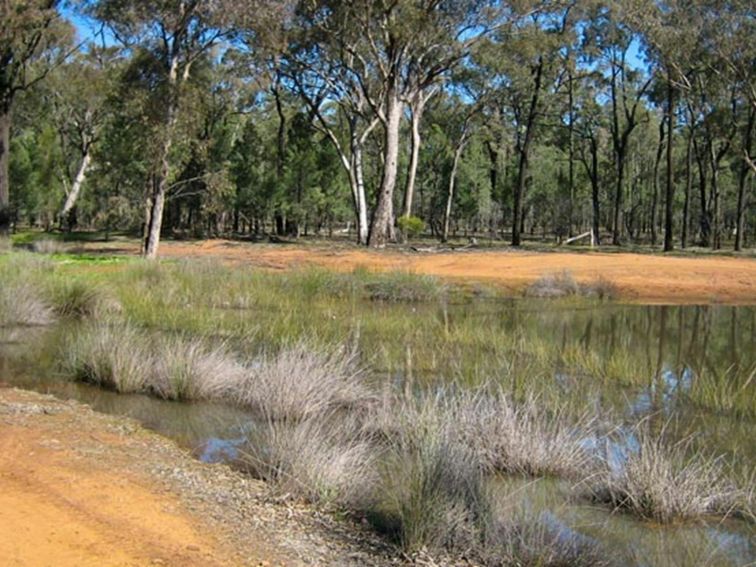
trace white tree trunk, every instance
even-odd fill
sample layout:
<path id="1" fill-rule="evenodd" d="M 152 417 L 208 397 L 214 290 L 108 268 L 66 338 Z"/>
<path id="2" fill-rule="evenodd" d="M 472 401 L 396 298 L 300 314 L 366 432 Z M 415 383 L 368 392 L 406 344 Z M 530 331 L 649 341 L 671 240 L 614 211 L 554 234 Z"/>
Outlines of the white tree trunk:
<path id="1" fill-rule="evenodd" d="M 91 153 L 87 147 L 84 154 L 70 191 L 68 194 L 60 214 L 61 221 L 64 221 L 75 205 L 79 196 L 91 162 Z"/>
<path id="2" fill-rule="evenodd" d="M 466 140 L 463 139 L 455 150 L 452 167 L 450 174 L 444 218 L 442 241 L 445 242 L 448 240 L 450 225 L 450 219 L 455 189 L 456 177 L 462 153 L 466 144 Z"/>
<path id="3" fill-rule="evenodd" d="M 388 241 L 392 239 L 394 234 L 393 227 L 394 214 L 393 209 L 393 199 L 398 167 L 399 140 L 402 109 L 403 105 L 396 93 L 392 93 L 387 96 L 386 118 L 384 124 L 385 132 L 383 158 L 383 171 L 376 208 L 374 212 L 368 242 L 369 247 L 384 248 Z"/>

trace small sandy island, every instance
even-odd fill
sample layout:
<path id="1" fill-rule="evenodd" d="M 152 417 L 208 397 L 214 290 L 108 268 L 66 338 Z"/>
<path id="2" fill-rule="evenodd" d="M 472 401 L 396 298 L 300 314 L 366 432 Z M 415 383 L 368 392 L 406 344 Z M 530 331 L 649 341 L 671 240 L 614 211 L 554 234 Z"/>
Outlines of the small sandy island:
<path id="1" fill-rule="evenodd" d="M 305 565 L 384 565 L 392 562 L 379 541 L 353 523 L 341 523 L 302 504 L 275 499 L 263 484 L 223 466 L 199 463 L 172 442 L 143 428 L 129 419 L 102 415 L 79 403 L 62 401 L 32 392 L 0 387 L 0 563 L 5 567 L 94 567 L 159 565 L 181 567 Z"/>

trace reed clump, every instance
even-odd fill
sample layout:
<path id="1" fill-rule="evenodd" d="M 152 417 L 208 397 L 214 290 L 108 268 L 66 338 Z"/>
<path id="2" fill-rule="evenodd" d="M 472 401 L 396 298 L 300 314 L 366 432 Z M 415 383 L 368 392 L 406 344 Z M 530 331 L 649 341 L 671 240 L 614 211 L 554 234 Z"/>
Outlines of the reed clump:
<path id="1" fill-rule="evenodd" d="M 558 298 L 578 296 L 600 299 L 615 299 L 618 294 L 617 286 L 612 282 L 603 276 L 584 282 L 578 282 L 570 270 L 563 270 L 559 272 L 545 274 L 528 286 L 525 291 L 525 296 L 539 298 Z"/>
<path id="2" fill-rule="evenodd" d="M 42 293 L 32 284 L 24 284 L 20 282 L 5 282 L 0 289 L 0 326 L 10 326 L 14 325 L 25 326 L 39 326 L 51 324 L 56 320 L 55 312 L 51 305 L 45 300 Z"/>
<path id="3" fill-rule="evenodd" d="M 725 464 L 721 458 L 711 458 L 698 454 L 690 454 L 690 438 L 670 445 L 664 442 L 664 433 L 652 434 L 646 425 L 642 424 L 623 436 L 620 442 L 625 451 L 618 460 L 606 459 L 603 471 L 599 474 L 597 483 L 592 490 L 593 499 L 610 505 L 617 510 L 629 512 L 643 519 L 661 523 L 668 523 L 711 515 L 727 516 L 732 513 L 742 498 L 742 493 L 727 476 Z"/>
<path id="4" fill-rule="evenodd" d="M 547 411 L 539 397 L 532 393 L 526 393 L 518 403 L 499 389 L 491 393 L 484 390 L 471 393 L 463 393 L 453 398 L 450 418 L 456 425 L 455 429 L 461 443 L 471 448 L 477 460 L 486 471 L 517 474 L 536 477 L 549 475 L 575 478 L 585 474 L 595 465 L 593 455 L 586 449 L 584 441 L 593 435 L 595 422 L 585 413 L 571 419 L 561 410 Z"/>
<path id="5" fill-rule="evenodd" d="M 273 419 L 300 419 L 340 409 L 353 409 L 367 406 L 375 397 L 367 383 L 368 379 L 365 369 L 359 365 L 356 354 L 338 348 L 329 350 L 316 347 L 305 342 L 300 342 L 273 355 L 265 355 L 250 364 L 247 379 L 227 390 L 229 395 L 237 404 L 254 410 Z"/>
<path id="6" fill-rule="evenodd" d="M 61 358 L 63 370 L 75 379 L 122 393 L 144 393 L 148 391 L 153 369 L 153 359 L 149 350 L 149 345 L 144 335 L 129 325 L 116 325 L 106 322 L 100 322 L 88 326 L 77 333 L 62 346 Z"/>
<path id="7" fill-rule="evenodd" d="M 272 419 L 269 415 L 249 424 L 247 439 L 242 459 L 248 471 L 258 478 L 266 480 L 280 494 L 304 498 L 310 502 L 352 510 L 368 509 L 373 498 L 377 481 L 376 452 L 374 447 L 361 431 L 357 421 L 336 409 L 325 414 L 313 415 L 297 420 L 286 419 L 282 420 Z"/>

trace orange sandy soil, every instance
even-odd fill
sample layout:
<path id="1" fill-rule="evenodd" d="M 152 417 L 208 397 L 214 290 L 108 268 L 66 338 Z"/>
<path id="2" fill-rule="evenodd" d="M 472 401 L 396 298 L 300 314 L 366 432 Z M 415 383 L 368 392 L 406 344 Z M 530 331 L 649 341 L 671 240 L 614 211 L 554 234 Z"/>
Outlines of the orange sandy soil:
<path id="1" fill-rule="evenodd" d="M 398 270 L 437 276 L 458 283 L 491 285 L 513 294 L 520 294 L 524 288 L 542 275 L 567 270 L 581 283 L 604 277 L 615 285 L 622 300 L 649 303 L 710 303 L 749 304 L 756 303 L 756 259 L 743 257 L 685 257 L 627 253 L 527 252 L 508 249 L 490 250 L 461 250 L 449 252 L 414 252 L 398 250 L 373 251 L 354 247 L 320 245 L 316 246 L 256 244 L 223 240 L 208 240 L 195 242 L 166 241 L 161 244 L 160 256 L 171 258 L 213 258 L 228 262 L 252 265 L 275 269 L 289 269 L 306 266 L 317 266 L 340 271 L 350 271 L 358 267 L 376 270 Z M 137 245 L 130 243 L 120 248 L 123 253 L 138 254 Z"/>
<path id="2" fill-rule="evenodd" d="M 201 463 L 168 439 L 146 430 L 129 418 L 100 414 L 83 404 L 23 390 L 7 388 L 0 381 L 0 567 L 140 567 L 144 566 L 191 567 L 342 565 L 378 566 L 393 563 L 395 551 L 366 529 L 349 522 L 336 520 L 303 502 L 280 498 L 261 482 L 221 464 Z"/>
<path id="3" fill-rule="evenodd" d="M 224 566 L 241 564 L 238 557 L 220 543 L 214 532 L 186 511 L 176 496 L 159 490 L 143 475 L 121 470 L 114 455 L 126 442 L 122 436 L 103 428 L 83 427 L 76 414 L 66 412 L 46 414 L 43 408 L 39 414 L 45 419 L 10 419 L 0 414 L 0 565 L 7 566 L 93 567 L 154 565 L 179 566 Z M 4 407 L 33 407 L 26 403 L 34 394 L 11 390 L 0 390 Z"/>

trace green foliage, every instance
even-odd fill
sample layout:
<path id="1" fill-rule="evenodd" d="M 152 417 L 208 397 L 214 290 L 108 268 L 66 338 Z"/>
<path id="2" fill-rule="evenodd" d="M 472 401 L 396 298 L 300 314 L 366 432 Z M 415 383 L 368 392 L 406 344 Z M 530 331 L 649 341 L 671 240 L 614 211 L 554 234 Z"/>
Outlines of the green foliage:
<path id="1" fill-rule="evenodd" d="M 421 218 L 414 216 L 405 217 L 403 216 L 398 219 L 397 223 L 399 228 L 406 237 L 407 238 L 414 238 L 420 235 L 426 229 L 425 223 Z"/>

